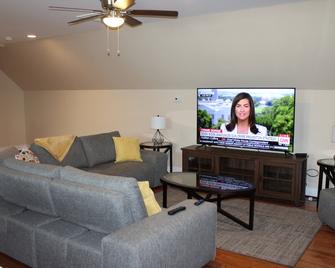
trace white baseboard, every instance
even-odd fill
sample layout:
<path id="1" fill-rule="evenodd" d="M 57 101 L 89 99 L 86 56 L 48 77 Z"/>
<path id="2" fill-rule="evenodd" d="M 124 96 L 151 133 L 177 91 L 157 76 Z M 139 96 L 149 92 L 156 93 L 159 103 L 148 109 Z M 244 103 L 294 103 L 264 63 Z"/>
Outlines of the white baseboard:
<path id="1" fill-rule="evenodd" d="M 308 187 L 307 185 L 305 193 L 306 197 L 307 196 L 317 197 L 317 188 L 313 187 Z"/>

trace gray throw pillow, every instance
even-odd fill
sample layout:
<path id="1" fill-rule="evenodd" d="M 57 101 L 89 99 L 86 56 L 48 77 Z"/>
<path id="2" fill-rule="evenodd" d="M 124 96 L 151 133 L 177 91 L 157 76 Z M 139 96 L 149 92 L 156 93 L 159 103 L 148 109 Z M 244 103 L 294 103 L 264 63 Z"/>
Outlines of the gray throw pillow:
<path id="1" fill-rule="evenodd" d="M 47 150 L 42 147 L 38 145 L 33 143 L 30 148 L 30 149 L 39 159 L 40 163 L 46 164 L 59 165 L 61 164 L 58 160 L 53 157 Z"/>
<path id="2" fill-rule="evenodd" d="M 88 161 L 89 167 L 92 167 L 99 164 L 115 161 L 116 155 L 115 151 L 115 147 L 113 137 L 120 137 L 120 134 L 117 130 L 112 132 L 99 134 L 79 137 L 82 142 L 86 156 Z"/>
<path id="3" fill-rule="evenodd" d="M 76 137 L 70 149 L 65 157 L 61 163 L 61 165 L 66 166 L 70 166 L 79 168 L 83 168 L 88 167 L 88 162 L 86 156 L 81 140 L 77 137 Z"/>

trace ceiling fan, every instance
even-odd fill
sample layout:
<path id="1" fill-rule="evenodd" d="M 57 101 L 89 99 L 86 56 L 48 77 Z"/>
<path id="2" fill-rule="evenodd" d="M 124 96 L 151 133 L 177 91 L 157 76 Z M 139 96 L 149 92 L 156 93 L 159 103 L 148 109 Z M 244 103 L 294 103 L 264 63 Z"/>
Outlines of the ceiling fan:
<path id="1" fill-rule="evenodd" d="M 142 24 L 142 22 L 132 17 L 132 16 L 169 17 L 174 18 L 178 16 L 178 11 L 162 10 L 135 10 L 137 9 L 130 10 L 129 8 L 135 4 L 135 0 L 100 0 L 102 8 L 102 10 L 71 7 L 53 6 L 49 6 L 49 9 L 57 11 L 63 11 L 78 12 L 87 13 L 78 16 L 79 18 L 75 20 L 68 22 L 68 24 L 73 25 L 85 22 L 92 21 L 96 19 L 100 19 L 105 25 L 111 28 L 118 28 L 125 23 L 133 27 Z"/>

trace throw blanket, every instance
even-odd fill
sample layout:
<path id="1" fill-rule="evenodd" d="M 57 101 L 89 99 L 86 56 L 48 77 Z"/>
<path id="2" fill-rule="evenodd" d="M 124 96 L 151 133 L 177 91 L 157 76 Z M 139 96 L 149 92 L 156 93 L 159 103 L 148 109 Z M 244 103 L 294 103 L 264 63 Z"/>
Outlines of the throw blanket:
<path id="1" fill-rule="evenodd" d="M 65 136 L 58 136 L 42 138 L 38 138 L 34 140 L 34 143 L 42 147 L 48 151 L 54 158 L 61 162 L 65 157 L 72 145 L 74 141 L 76 136 L 72 135 L 67 135 Z"/>

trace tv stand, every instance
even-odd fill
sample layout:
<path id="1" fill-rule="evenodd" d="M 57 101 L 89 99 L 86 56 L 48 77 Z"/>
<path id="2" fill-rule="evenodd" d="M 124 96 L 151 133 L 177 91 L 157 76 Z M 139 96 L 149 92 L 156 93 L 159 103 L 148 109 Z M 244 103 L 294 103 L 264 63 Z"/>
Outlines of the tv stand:
<path id="1" fill-rule="evenodd" d="M 304 204 L 305 194 L 306 175 L 307 161 L 307 157 L 297 157 L 291 154 L 286 154 L 245 150 L 211 147 L 199 147 L 198 144 L 182 148 L 182 160 L 183 158 L 182 168 L 184 172 L 190 171 L 199 172 L 216 175 L 224 175 L 254 183 L 256 186 L 256 197 L 271 198 L 284 201 L 288 201 L 298 206 Z"/>

